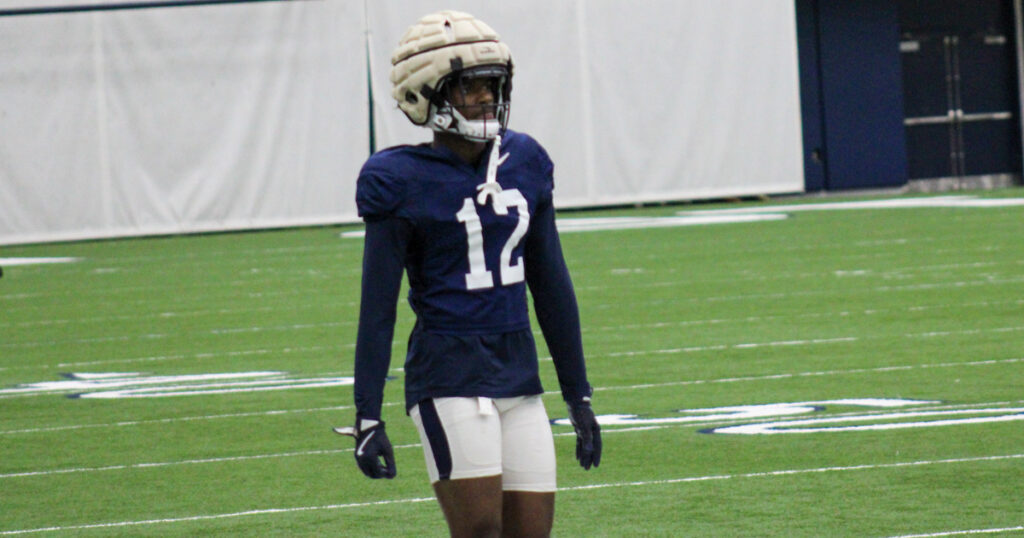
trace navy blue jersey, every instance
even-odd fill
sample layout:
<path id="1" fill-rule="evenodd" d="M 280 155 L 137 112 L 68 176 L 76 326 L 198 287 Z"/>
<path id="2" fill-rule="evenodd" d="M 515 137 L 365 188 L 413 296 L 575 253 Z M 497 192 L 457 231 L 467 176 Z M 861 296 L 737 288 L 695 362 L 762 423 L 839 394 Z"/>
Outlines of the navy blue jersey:
<path id="1" fill-rule="evenodd" d="M 554 224 L 552 164 L 544 149 L 527 135 L 507 131 L 502 141 L 496 181 L 502 187 L 495 200 L 478 200 L 478 188 L 485 180 L 489 150 L 475 168 L 446 148 L 427 145 L 391 147 L 372 156 L 365 164 L 358 179 L 356 200 L 359 213 L 367 223 L 360 322 L 356 354 L 356 402 L 359 415 L 377 419 L 390 353 L 398 290 L 403 269 L 410 281 L 409 302 L 417 318 L 405 363 L 407 408 L 426 398 L 445 396 L 508 397 L 541 392 L 535 347 L 529 325 L 527 284 L 531 290 L 538 316 L 567 399 L 589 395 L 583 363 L 577 306 Z"/>

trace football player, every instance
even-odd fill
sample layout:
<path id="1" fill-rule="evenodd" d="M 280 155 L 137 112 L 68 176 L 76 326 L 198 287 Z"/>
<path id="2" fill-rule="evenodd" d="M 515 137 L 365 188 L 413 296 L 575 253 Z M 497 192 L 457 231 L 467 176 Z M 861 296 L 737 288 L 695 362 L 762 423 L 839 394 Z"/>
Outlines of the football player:
<path id="1" fill-rule="evenodd" d="M 392 57 L 393 96 L 412 123 L 434 130 L 432 143 L 389 148 L 370 156 L 359 174 L 356 197 L 359 214 L 366 222 L 360 313 L 355 360 L 356 426 L 345 430 L 356 437 L 357 466 L 370 478 L 394 478 L 397 469 L 380 411 L 389 364 L 402 272 L 409 277 L 408 301 L 416 316 L 404 366 L 406 408 L 420 434 L 430 479 L 452 536 L 548 536 L 552 526 L 556 480 L 554 445 L 549 420 L 542 402 L 537 353 L 529 321 L 527 288 L 532 296 L 536 315 L 553 360 L 561 391 L 577 435 L 576 457 L 585 470 L 600 465 L 601 433 L 590 404 L 592 390 L 586 375 L 577 303 L 556 230 L 552 200 L 553 165 L 544 149 L 531 137 L 508 129 L 513 66 L 510 50 L 489 26 L 465 12 L 443 11 L 426 16 L 407 30 Z"/>

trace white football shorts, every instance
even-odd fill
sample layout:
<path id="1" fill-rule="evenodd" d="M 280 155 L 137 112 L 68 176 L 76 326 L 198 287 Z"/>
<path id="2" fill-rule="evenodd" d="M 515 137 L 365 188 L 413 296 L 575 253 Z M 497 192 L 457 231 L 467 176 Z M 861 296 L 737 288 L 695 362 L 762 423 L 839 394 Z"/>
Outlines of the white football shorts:
<path id="1" fill-rule="evenodd" d="M 556 488 L 556 467 L 553 438 L 547 414 L 540 395 L 506 398 L 462 397 L 447 397 L 425 400 L 411 409 L 410 414 L 420 434 L 431 484 L 441 480 L 472 478 L 501 475 L 503 491 L 554 492 Z"/>

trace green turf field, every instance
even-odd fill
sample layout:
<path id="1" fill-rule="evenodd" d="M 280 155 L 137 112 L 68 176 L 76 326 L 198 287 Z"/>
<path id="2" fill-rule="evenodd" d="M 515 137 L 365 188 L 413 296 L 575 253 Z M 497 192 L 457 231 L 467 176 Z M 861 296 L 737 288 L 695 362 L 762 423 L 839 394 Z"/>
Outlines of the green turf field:
<path id="1" fill-rule="evenodd" d="M 1010 204 L 1024 189 L 965 194 L 993 201 L 906 208 L 786 207 L 775 220 L 563 233 L 563 243 L 577 288 L 596 411 L 606 416 L 601 468 L 584 473 L 573 461 L 571 428 L 555 425 L 559 475 L 555 536 L 791 536 L 1024 535 L 1024 206 Z M 445 536 L 444 521 L 431 495 L 415 430 L 403 411 L 401 359 L 413 316 L 400 304 L 394 362 L 384 410 L 400 473 L 394 481 L 365 480 L 354 465 L 351 440 L 331 434 L 330 427 L 352 423 L 351 386 L 362 241 L 338 235 L 355 227 L 1 247 L 0 310 L 0 536 Z M 731 210 L 846 202 L 847 197 L 564 213 L 559 218 L 675 216 L 681 211 Z M 17 265 L 11 259 L 72 256 L 74 263 Z M 557 393 L 544 398 L 553 419 L 566 415 Z M 547 389 L 558 389 L 550 359 L 541 363 Z"/>

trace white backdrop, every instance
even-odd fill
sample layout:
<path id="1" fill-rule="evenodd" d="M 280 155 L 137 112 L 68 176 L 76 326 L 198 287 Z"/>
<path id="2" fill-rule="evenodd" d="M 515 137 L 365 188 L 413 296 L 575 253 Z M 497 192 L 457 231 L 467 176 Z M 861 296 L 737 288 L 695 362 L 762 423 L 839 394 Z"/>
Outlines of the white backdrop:
<path id="1" fill-rule="evenodd" d="M 549 149 L 556 166 L 556 201 L 560 207 L 707 198 L 804 191 L 795 18 L 793 0 L 643 0 L 519 0 L 515 2 L 483 2 L 476 0 L 370 2 L 368 9 L 371 43 L 378 147 L 429 139 L 429 133 L 413 127 L 388 100 L 389 54 L 415 13 L 427 13 L 448 7 L 469 12 L 493 26 L 511 48 L 516 67 L 510 128 L 530 133 Z"/>
<path id="2" fill-rule="evenodd" d="M 0 243 L 7 243 L 263 227 L 333 222 L 354 218 L 354 178 L 369 152 L 369 138 L 363 0 L 331 0 L 231 5 L 0 18 Z"/>
<path id="3" fill-rule="evenodd" d="M 389 56 L 403 30 L 423 14 L 443 8 L 467 10 L 492 25 L 510 45 L 516 64 L 511 128 L 530 133 L 546 146 L 556 164 L 556 204 L 566 207 L 803 191 L 795 20 L 793 0 L 519 0 L 515 2 L 452 0 L 314 0 L 310 1 L 0 18 L 0 240 L 0 244 L 101 237 L 355 221 L 354 179 L 369 150 L 366 49 L 369 45 L 377 148 L 429 140 L 429 131 L 411 126 L 389 97 Z"/>

